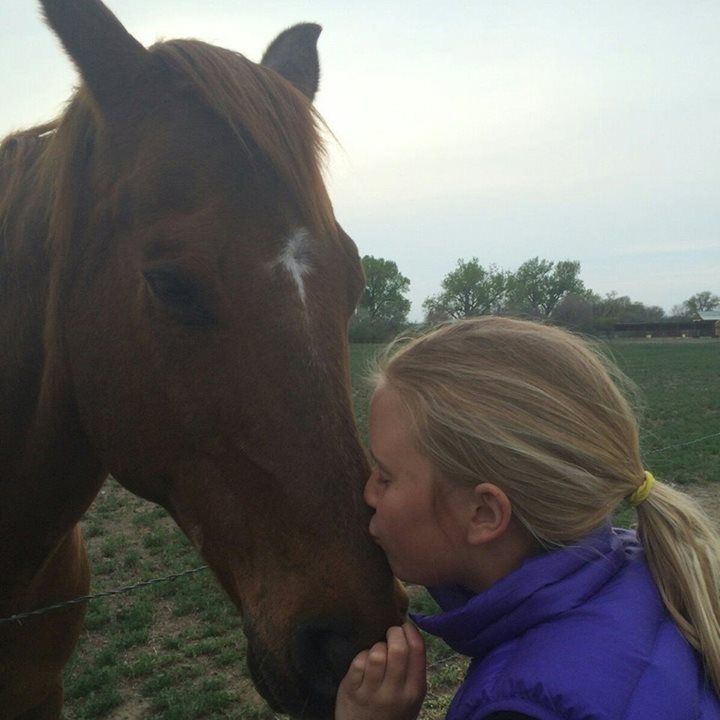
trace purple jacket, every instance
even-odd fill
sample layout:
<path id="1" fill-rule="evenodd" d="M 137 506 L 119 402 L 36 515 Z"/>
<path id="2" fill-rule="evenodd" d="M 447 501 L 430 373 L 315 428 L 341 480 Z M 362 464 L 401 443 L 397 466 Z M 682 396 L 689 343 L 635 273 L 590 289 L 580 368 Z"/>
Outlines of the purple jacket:
<path id="1" fill-rule="evenodd" d="M 605 526 L 577 545 L 538 555 L 477 596 L 458 588 L 430 589 L 444 612 L 437 615 L 415 617 L 418 627 L 441 638 L 456 651 L 472 658 L 468 673 L 448 711 L 447 720 L 478 720 L 496 711 L 513 711 L 543 720 L 720 720 L 720 701 L 704 675 L 697 654 L 685 640 L 665 610 L 634 533 Z"/>

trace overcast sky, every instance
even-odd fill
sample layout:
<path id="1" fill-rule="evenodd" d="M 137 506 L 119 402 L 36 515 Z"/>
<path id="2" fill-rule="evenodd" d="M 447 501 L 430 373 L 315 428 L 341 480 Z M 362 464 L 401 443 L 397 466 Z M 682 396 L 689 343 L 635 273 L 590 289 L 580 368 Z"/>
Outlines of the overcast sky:
<path id="1" fill-rule="evenodd" d="M 412 319 L 420 319 L 422 299 L 439 291 L 441 279 L 463 258 L 478 257 L 481 263 L 512 270 L 531 257 L 580 260 L 585 285 L 601 294 L 613 291 L 667 309 L 706 288 L 720 295 L 720 5 L 719 1 L 544 1 L 366 0 L 362 2 L 280 0 L 248 3 L 233 0 L 111 0 L 110 7 L 132 33 L 146 45 L 163 38 L 191 36 L 238 50 L 255 61 L 278 32 L 297 21 L 317 21 L 325 27 L 319 43 L 323 79 L 316 103 L 340 143 L 331 142 L 328 182 L 338 219 L 357 242 L 361 253 L 394 260 L 411 281 Z M 42 21 L 33 0 L 0 0 L 0 133 L 45 121 L 59 112 L 77 80 L 73 68 Z"/>

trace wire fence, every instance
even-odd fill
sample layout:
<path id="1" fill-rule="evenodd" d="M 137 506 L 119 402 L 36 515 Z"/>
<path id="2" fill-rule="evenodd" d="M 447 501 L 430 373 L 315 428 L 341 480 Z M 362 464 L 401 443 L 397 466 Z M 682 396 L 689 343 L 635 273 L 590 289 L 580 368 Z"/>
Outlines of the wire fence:
<path id="1" fill-rule="evenodd" d="M 717 432 L 697 438 L 693 440 L 685 442 L 675 444 L 658 449 L 648 451 L 646 454 L 655 454 L 665 452 L 669 450 L 674 449 L 691 445 L 710 439 L 717 437 L 720 437 L 720 432 Z"/>
<path id="2" fill-rule="evenodd" d="M 203 565 L 167 576 L 137 582 L 133 584 L 80 597 L 27 612 L 15 614 L 9 617 L 0 619 L 0 626 L 12 623 L 22 623 L 23 620 L 49 612 L 78 604 L 86 603 L 92 600 L 109 596 L 125 594 L 138 589 L 162 583 L 173 581 L 179 578 L 200 572 L 209 569 L 207 565 Z"/>

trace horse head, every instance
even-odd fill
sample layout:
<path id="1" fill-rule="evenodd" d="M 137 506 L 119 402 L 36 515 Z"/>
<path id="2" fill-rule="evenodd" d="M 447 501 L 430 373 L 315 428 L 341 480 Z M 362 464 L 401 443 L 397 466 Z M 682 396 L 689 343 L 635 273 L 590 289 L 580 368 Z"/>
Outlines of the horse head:
<path id="1" fill-rule="evenodd" d="M 310 717 L 329 714 L 337 685 L 354 653 L 382 638 L 387 627 L 400 621 L 405 607 L 384 558 L 369 538 L 362 489 L 369 471 L 350 408 L 347 325 L 364 283 L 356 246 L 336 222 L 319 170 L 319 121 L 311 103 L 318 84 L 317 25 L 299 25 L 279 35 L 258 65 L 233 52 L 194 41 L 172 41 L 144 49 L 98 0 L 42 0 L 47 19 L 78 68 L 84 82 L 52 139 L 59 176 L 51 217 L 52 270 L 46 343 L 53 357 L 45 369 L 49 396 L 68 396 L 87 441 L 103 468 L 132 492 L 164 505 L 203 556 L 243 615 L 252 672 L 258 688 L 275 708 Z"/>

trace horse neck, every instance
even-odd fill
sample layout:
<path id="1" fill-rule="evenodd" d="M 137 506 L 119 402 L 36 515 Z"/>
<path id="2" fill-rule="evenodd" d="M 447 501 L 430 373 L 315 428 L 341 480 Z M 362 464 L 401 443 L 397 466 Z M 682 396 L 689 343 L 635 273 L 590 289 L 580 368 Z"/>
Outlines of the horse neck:
<path id="1" fill-rule="evenodd" d="M 8 178 L 0 164 L 0 439 L 0 575 L 3 579 L 3 594 L 15 585 L 22 586 L 28 582 L 50 554 L 77 522 L 98 491 L 104 475 L 83 434 L 68 383 L 56 382 L 48 392 L 47 381 L 52 372 L 49 363 L 58 361 L 47 356 L 44 339 L 47 313 L 50 264 L 46 250 L 48 192 L 31 192 L 38 188 L 21 177 Z M 13 202 L 8 202 L 8 179 L 15 184 Z"/>

